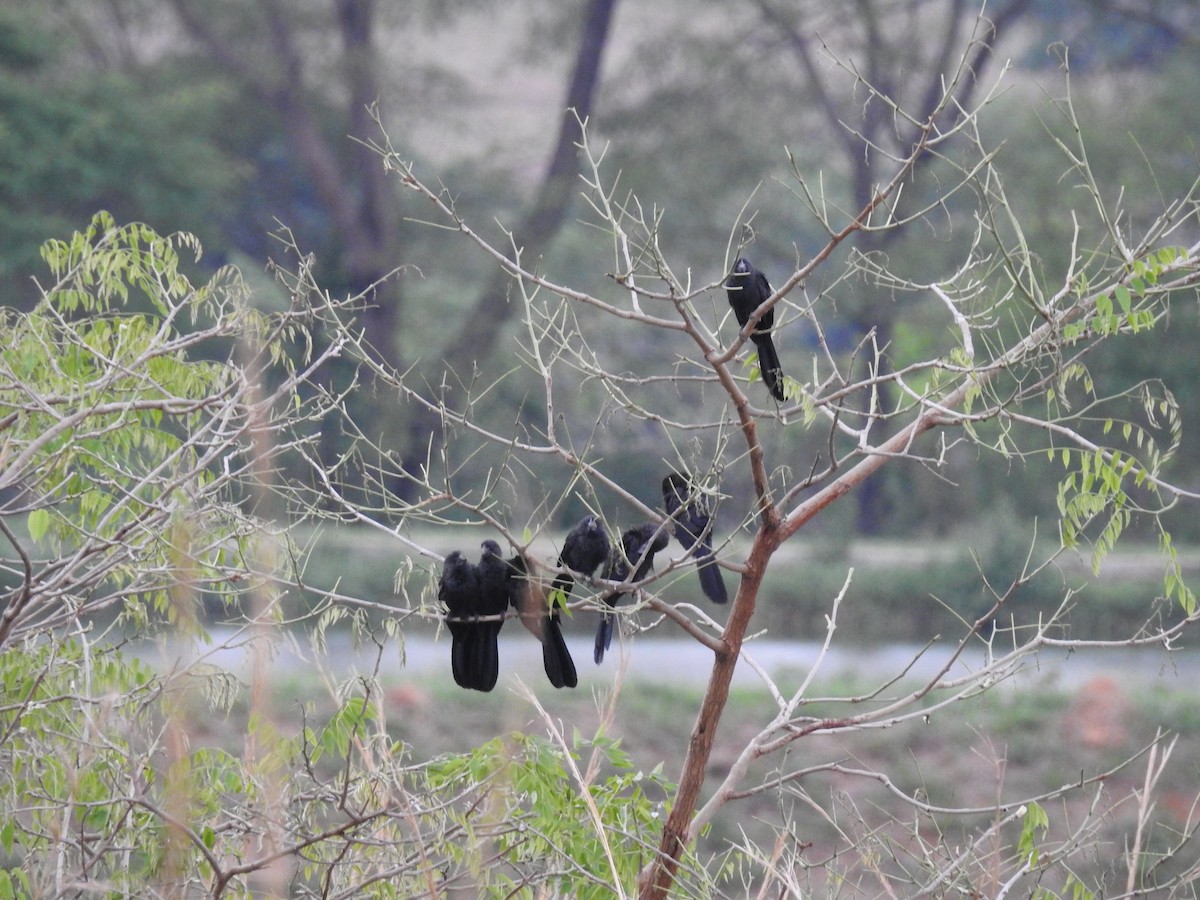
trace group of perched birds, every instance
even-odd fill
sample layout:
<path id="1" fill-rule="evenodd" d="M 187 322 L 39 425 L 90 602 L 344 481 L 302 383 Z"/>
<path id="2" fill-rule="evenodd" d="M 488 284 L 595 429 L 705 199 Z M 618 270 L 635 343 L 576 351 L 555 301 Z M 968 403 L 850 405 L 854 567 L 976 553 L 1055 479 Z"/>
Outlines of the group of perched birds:
<path id="1" fill-rule="evenodd" d="M 472 564 L 457 549 L 446 557 L 437 594 L 447 611 L 446 622 L 451 635 L 451 657 L 454 680 L 463 688 L 490 692 L 496 684 L 499 670 L 498 636 L 510 608 L 515 609 L 523 624 L 539 639 L 543 648 L 543 664 L 550 683 L 557 688 L 577 686 L 577 672 L 561 630 L 561 611 L 568 601 L 577 578 L 591 579 L 599 569 L 606 581 L 623 583 L 601 598 L 604 607 L 595 637 L 594 660 L 599 665 L 611 643 L 614 619 L 609 609 L 650 574 L 656 554 L 666 548 L 671 533 L 697 564 L 702 591 L 713 603 L 727 603 L 726 587 L 712 549 L 710 508 L 691 478 L 673 471 L 662 480 L 662 491 L 667 520 L 634 526 L 622 532 L 619 548 L 612 544 L 601 520 L 595 515 L 585 516 L 565 537 L 557 562 L 558 571 L 549 589 L 523 553 L 504 560 L 496 540 L 484 540 L 479 564 Z"/>
<path id="2" fill-rule="evenodd" d="M 595 637 L 593 660 L 599 665 L 611 644 L 614 618 L 610 611 L 626 593 L 649 576 L 656 554 L 666 548 L 671 533 L 696 563 L 702 592 L 714 603 L 727 603 L 726 586 L 712 550 L 710 508 L 691 477 L 672 471 L 661 481 L 665 522 L 648 522 L 623 531 L 619 547 L 614 546 L 598 516 L 588 514 L 567 534 L 557 561 L 558 572 L 548 592 L 531 561 L 522 553 L 505 560 L 495 540 L 482 541 L 480 562 L 472 564 L 457 550 L 446 556 L 439 585 L 439 600 L 447 610 L 446 621 L 452 644 L 452 676 L 460 687 L 487 692 L 494 688 L 499 674 L 498 636 L 510 608 L 516 609 L 521 621 L 542 643 L 545 674 L 555 688 L 577 686 L 577 673 L 561 630 L 561 611 L 568 601 L 577 577 L 592 578 L 599 569 L 604 580 L 623 584 L 602 598 L 602 610 Z M 773 292 L 765 276 L 742 256 L 735 263 L 725 283 L 728 300 L 742 329 Z M 748 336 L 756 347 L 762 380 L 776 401 L 785 400 L 784 377 L 771 335 L 775 310 L 767 309 Z"/>
<path id="3" fill-rule="evenodd" d="M 481 545 L 481 557 L 478 564 L 472 564 L 457 550 L 446 556 L 439 585 L 439 601 L 447 608 L 446 623 L 451 635 L 451 661 L 454 680 L 460 687 L 487 692 L 494 688 L 499 674 L 498 637 L 510 607 L 516 609 L 522 621 L 543 644 L 544 667 L 551 682 L 556 688 L 577 686 L 577 674 L 562 633 L 558 609 L 551 609 L 536 579 L 531 577 L 529 561 L 521 554 L 505 560 L 496 541 L 486 539 Z"/>

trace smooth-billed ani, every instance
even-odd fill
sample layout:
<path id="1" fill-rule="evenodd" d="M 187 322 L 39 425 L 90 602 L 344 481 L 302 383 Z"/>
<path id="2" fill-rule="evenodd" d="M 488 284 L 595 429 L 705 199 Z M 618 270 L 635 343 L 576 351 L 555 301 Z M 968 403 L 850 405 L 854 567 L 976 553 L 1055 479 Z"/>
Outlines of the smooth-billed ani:
<path id="1" fill-rule="evenodd" d="M 744 257 L 739 257 L 725 283 L 728 299 L 741 328 L 745 328 L 751 316 L 772 294 L 772 290 L 764 274 L 758 270 Z M 781 402 L 785 400 L 784 381 L 781 365 L 771 335 L 774 319 L 774 308 L 770 308 L 758 321 L 755 329 L 749 336 L 757 349 L 761 374 L 764 382 L 775 399 Z"/>
<path id="2" fill-rule="evenodd" d="M 571 530 L 566 537 L 558 559 L 558 566 L 589 576 L 609 558 L 610 543 L 607 533 L 598 517 L 594 515 L 588 515 L 579 521 Z M 564 572 L 557 576 L 552 586 L 552 591 L 561 591 L 566 598 L 570 596 L 574 580 L 571 574 Z"/>
<path id="3" fill-rule="evenodd" d="M 665 511 L 672 521 L 675 538 L 685 550 L 693 553 L 702 590 L 711 601 L 718 604 L 726 604 L 728 597 L 722 575 L 714 557 L 711 536 L 711 514 L 707 501 L 689 476 L 673 471 L 662 480 L 662 492 Z"/>
<path id="4" fill-rule="evenodd" d="M 460 687 L 474 690 L 481 681 L 476 663 L 477 657 L 472 648 L 478 626 L 470 622 L 471 617 L 478 615 L 479 587 L 477 569 L 457 550 L 449 554 L 445 559 L 439 584 L 438 599 L 447 609 L 446 622 L 451 635 L 452 646 L 451 655 L 453 678 Z"/>
<path id="5" fill-rule="evenodd" d="M 504 621 L 503 617 L 510 604 L 510 566 L 500 555 L 501 549 L 497 542 L 489 539 L 482 542 L 480 563 L 476 566 L 479 596 L 477 607 L 477 615 L 491 618 L 478 624 L 470 646 L 477 673 L 476 689 L 487 692 L 493 689 L 498 679 L 498 637 Z"/>

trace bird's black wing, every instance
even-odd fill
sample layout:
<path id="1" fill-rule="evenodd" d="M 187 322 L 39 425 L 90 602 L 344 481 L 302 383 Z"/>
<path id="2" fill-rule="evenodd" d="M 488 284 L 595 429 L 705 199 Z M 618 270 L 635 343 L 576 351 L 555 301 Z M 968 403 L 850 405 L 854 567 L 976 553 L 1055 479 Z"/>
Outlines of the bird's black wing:
<path id="1" fill-rule="evenodd" d="M 745 257 L 739 257 L 725 283 L 728 301 L 742 329 L 746 326 L 752 314 L 770 297 L 772 290 L 764 274 L 753 266 Z M 769 308 L 756 325 L 756 332 L 769 329 L 774 324 L 774 310 Z"/>
<path id="2" fill-rule="evenodd" d="M 760 372 L 764 382 L 775 399 L 781 402 L 785 399 L 782 368 L 771 332 L 774 324 L 775 315 L 773 307 L 761 317 L 755 330 L 750 336 L 757 350 Z M 773 292 L 765 274 L 751 266 L 749 282 L 752 288 L 747 295 L 755 305 L 747 314 L 747 321 L 751 312 L 769 298 Z"/>
<path id="3" fill-rule="evenodd" d="M 750 311 L 751 313 L 769 299 L 773 291 L 765 275 L 762 271 L 750 266 L 750 275 L 749 280 L 750 288 L 748 295 L 754 305 Z M 772 308 L 767 310 L 759 320 L 757 331 L 766 330 L 773 327 L 775 310 Z"/>

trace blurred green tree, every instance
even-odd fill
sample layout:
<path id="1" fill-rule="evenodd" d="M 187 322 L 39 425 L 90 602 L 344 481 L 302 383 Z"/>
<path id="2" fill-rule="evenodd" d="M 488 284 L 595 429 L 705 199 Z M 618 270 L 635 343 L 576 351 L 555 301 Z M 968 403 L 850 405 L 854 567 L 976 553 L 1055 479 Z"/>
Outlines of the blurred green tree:
<path id="1" fill-rule="evenodd" d="M 154 72 L 86 68 L 72 58 L 80 50 L 66 32 L 50 29 L 45 16 L 23 5 L 6 5 L 0 12 L 0 283 L 7 304 L 29 293 L 20 285 L 37 270 L 39 246 L 48 236 L 64 232 L 102 207 L 123 218 L 138 217 L 171 231 L 191 222 L 202 237 L 215 239 L 229 223 L 225 217 L 250 168 L 212 141 L 230 105 L 230 94 L 214 83 L 195 84 L 169 66 Z"/>
<path id="2" fill-rule="evenodd" d="M 604 2 L 549 4 L 535 0 L 501 10 L 466 4 L 407 4 L 314 0 L 287 4 L 197 0 L 38 3 L 16 0 L 9 12 L 32 38 L 53 33 L 56 67 L 12 78 L 8 90 L 55 97 L 36 86 L 62 83 L 85 96 L 109 79 L 128 86 L 130 102 L 111 117 L 143 128 L 147 136 L 125 136 L 97 112 L 98 152 L 71 165 L 90 172 L 114 166 L 109 192 L 71 171 L 47 175 L 48 155 L 30 149 L 55 145 L 52 122 L 6 155 L 14 186 L 37 181 L 22 212 L 5 218 L 14 253 L 29 261 L 39 240 L 98 208 L 199 233 L 215 258 L 261 259 L 287 252 L 270 234 L 283 222 L 300 251 L 318 255 L 326 289 L 354 294 L 371 285 L 379 302 L 362 310 L 363 324 L 384 361 L 438 378 L 445 360 L 459 385 L 518 333 L 511 279 L 413 225 L 429 211 L 400 193 L 365 144 L 379 137 L 378 115 L 401 152 L 456 184 L 454 202 L 494 243 L 534 249 L 548 274 L 590 272 L 589 290 L 612 296 L 618 261 L 560 225 L 588 214 L 576 190 L 578 129 L 569 108 L 589 117 L 594 141 L 613 141 L 607 161 L 622 171 L 620 185 L 658 210 L 658 239 L 698 276 L 711 277 L 729 218 L 742 211 L 757 263 L 775 279 L 824 240 L 821 230 L 793 216 L 789 166 L 818 167 L 832 203 L 859 210 L 913 130 L 864 92 L 859 79 L 886 86 L 913 109 L 927 109 L 937 95 L 951 47 L 969 39 L 975 74 L 968 95 L 1008 58 L 1016 68 L 1006 112 L 983 123 L 1013 154 L 1038 144 L 1037 81 L 1056 63 L 1045 45 L 1069 33 L 1086 59 L 1089 84 L 1076 96 L 1086 114 L 1159 117 L 1155 126 L 1129 124 L 1146 150 L 1167 130 L 1159 111 L 1200 78 L 1186 50 L 1195 43 L 1194 4 L 1047 3 L 1019 0 L 990 3 L 982 21 L 971 2 L 857 3 L 835 10 L 822 3 L 668 4 L 651 13 Z M 1053 495 L 1049 469 L 1031 461 L 1014 478 L 991 470 L 950 501 L 939 477 L 882 473 L 856 498 L 855 527 L 868 534 L 937 531 L 971 518 L 998 494 L 1022 493 L 1022 509 L 1047 512 Z M 919 356 L 938 307 L 862 278 L 808 284 L 810 292 L 837 305 L 824 337 L 833 352 L 864 366 L 869 340 L 893 349 L 879 363 Z M 440 424 L 436 416 L 367 385 L 349 397 L 396 457 L 397 473 L 415 471 Z M 959 252 L 968 235 L 942 225 L 919 233 L 874 232 L 863 249 L 915 273 Z M 1087 137 L 1103 180 L 1132 184 L 1139 155 L 1120 129 L 1098 129 Z M 1015 203 L 1036 203 L 1061 170 L 1044 152 L 1030 148 L 1022 176 L 1009 186 Z M 899 203 L 919 205 L 945 175 L 945 163 L 931 153 L 918 163 Z M 811 359 L 819 340 L 796 309 L 779 338 L 794 358 Z M 1058 248 L 1065 221 L 1043 204 L 1026 222 L 1030 241 Z M 327 463 L 352 457 L 356 439 L 329 424 L 321 452 Z M 633 475 L 651 447 L 644 432 L 632 427 L 618 443 Z M 67 219 L 39 220 L 37 197 L 81 195 Z M 655 343 L 614 338 L 607 348 L 632 367 Z M 150 192 L 197 215 L 186 220 L 135 207 Z M 1181 173 L 1190 165 L 1185 115 L 1169 117 Z M 515 379 L 502 384 L 503 409 L 522 408 L 534 384 Z M 593 422 L 606 411 L 582 398 L 565 414 Z M 326 387 L 344 389 L 354 373 L 334 365 Z M 14 38 L 14 66 L 41 57 Z M 355 466 L 342 467 L 347 483 L 363 480 Z M 886 383 L 880 399 L 897 401 Z"/>

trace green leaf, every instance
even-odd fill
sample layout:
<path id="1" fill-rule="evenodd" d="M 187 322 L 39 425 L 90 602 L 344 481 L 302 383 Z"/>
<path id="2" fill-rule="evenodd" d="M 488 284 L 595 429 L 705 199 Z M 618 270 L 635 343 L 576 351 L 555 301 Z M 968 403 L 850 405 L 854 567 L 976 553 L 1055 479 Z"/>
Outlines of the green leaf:
<path id="1" fill-rule="evenodd" d="M 1119 285 L 1114 292 L 1117 300 L 1123 312 L 1128 315 L 1132 308 L 1132 302 L 1131 293 L 1129 289 L 1123 285 Z"/>
<path id="2" fill-rule="evenodd" d="M 50 515 L 48 510 L 44 508 L 40 508 L 30 512 L 27 519 L 27 528 L 32 539 L 36 542 L 40 542 L 47 532 L 50 524 Z"/>
<path id="3" fill-rule="evenodd" d="M 551 588 L 547 595 L 547 604 L 549 609 L 557 609 L 566 614 L 568 618 L 572 618 L 572 612 L 567 604 L 567 596 L 565 592 L 562 588 Z"/>
<path id="4" fill-rule="evenodd" d="M 1039 832 L 1043 834 L 1048 830 L 1049 820 L 1045 810 L 1035 802 L 1030 802 L 1025 808 L 1022 832 L 1018 844 L 1018 849 L 1021 855 L 1033 865 L 1037 865 L 1038 851 L 1036 845 L 1037 836 Z"/>

